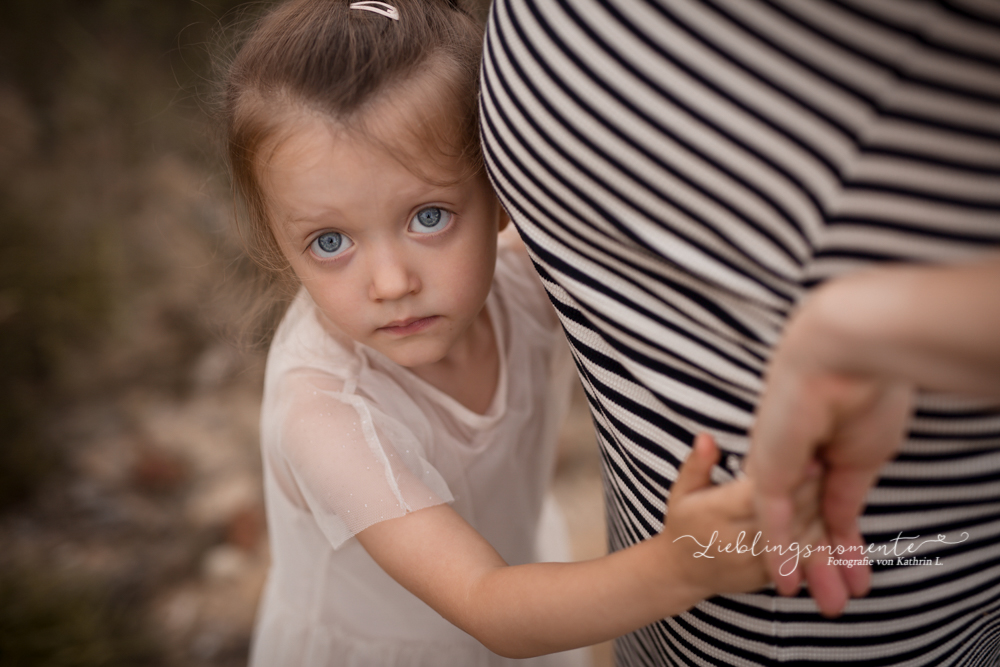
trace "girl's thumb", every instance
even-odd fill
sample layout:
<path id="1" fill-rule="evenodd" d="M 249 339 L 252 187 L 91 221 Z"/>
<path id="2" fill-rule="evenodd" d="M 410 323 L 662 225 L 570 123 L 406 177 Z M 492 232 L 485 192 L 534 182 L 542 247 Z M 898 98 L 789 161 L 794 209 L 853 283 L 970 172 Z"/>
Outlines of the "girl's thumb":
<path id="1" fill-rule="evenodd" d="M 671 489 L 671 495 L 689 493 L 712 485 L 710 476 L 712 468 L 718 461 L 720 453 L 711 435 L 704 433 L 700 433 L 696 437 L 690 454 L 682 465 L 677 478 Z"/>

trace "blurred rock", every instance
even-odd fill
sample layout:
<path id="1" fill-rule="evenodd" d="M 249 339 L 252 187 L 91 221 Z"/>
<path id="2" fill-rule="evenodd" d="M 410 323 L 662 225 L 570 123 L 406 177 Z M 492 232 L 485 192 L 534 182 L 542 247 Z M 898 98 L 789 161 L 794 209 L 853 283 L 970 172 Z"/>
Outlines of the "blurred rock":
<path id="1" fill-rule="evenodd" d="M 198 358 L 192 371 L 192 383 L 199 391 L 205 391 L 217 388 L 234 377 L 242 368 L 243 358 L 233 346 L 220 343 L 212 346 L 205 350 Z"/>
<path id="2" fill-rule="evenodd" d="M 190 465 L 181 457 L 174 453 L 165 451 L 149 446 L 141 446 L 138 451 L 131 470 L 131 480 L 134 486 L 141 491 L 149 493 L 169 493 L 177 490 L 191 478 Z"/>
<path id="3" fill-rule="evenodd" d="M 245 573 L 249 564 L 249 559 L 242 549 L 229 545 L 222 545 L 213 548 L 206 553 L 202 561 L 202 574 L 207 580 L 216 582 L 225 581 L 236 581 Z"/>
<path id="4" fill-rule="evenodd" d="M 89 484 L 110 488 L 119 487 L 129 482 L 131 474 L 136 469 L 138 444 L 134 437 L 109 434 L 103 437 L 98 437 L 83 443 L 72 449 L 73 461 L 82 478 Z M 82 502 L 87 492 L 80 491 Z"/>
<path id="5" fill-rule="evenodd" d="M 258 547 L 266 536 L 265 527 L 265 519 L 263 507 L 259 505 L 243 507 L 229 518 L 226 528 L 226 542 L 245 551 L 252 551 Z"/>
<path id="6" fill-rule="evenodd" d="M 186 505 L 185 514 L 194 525 L 205 526 L 226 526 L 238 515 L 259 504 L 261 493 L 258 480 L 246 473 L 236 471 L 230 474 L 218 476 L 202 480 L 197 489 L 193 492 Z"/>
<path id="7" fill-rule="evenodd" d="M 185 585 L 167 593 L 159 603 L 154 605 L 154 616 L 156 625 L 164 631 L 170 643 L 177 643 L 190 634 L 197 622 L 201 605 L 200 596 L 193 585 Z"/>

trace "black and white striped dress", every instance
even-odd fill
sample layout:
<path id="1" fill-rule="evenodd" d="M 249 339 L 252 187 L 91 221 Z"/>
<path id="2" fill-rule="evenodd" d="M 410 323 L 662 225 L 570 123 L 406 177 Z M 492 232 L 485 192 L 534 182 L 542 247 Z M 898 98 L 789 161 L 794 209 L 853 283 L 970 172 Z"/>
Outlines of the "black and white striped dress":
<path id="1" fill-rule="evenodd" d="M 602 448 L 611 547 L 617 550 L 659 531 L 665 496 L 696 431 L 710 430 L 735 463 L 744 452 L 763 370 L 790 311 L 810 288 L 829 278 L 883 262 L 953 262 L 1000 249 L 1000 1 L 964 0 L 937 3 L 902 0 L 660 0 L 495 0 L 488 27 L 482 85 L 482 128 L 488 169 L 502 200 L 525 238 L 571 340 Z M 1000 659 L 1000 408 L 969 399 L 922 395 L 907 442 L 871 493 L 862 525 L 868 541 L 883 545 L 895 537 L 945 538 L 954 545 L 925 543 L 911 563 L 876 566 L 872 594 L 851 603 L 842 619 L 823 621 L 808 597 L 781 598 L 769 593 L 715 598 L 618 641 L 619 665 L 731 665 L 847 663 L 866 665 L 996 665 Z"/>

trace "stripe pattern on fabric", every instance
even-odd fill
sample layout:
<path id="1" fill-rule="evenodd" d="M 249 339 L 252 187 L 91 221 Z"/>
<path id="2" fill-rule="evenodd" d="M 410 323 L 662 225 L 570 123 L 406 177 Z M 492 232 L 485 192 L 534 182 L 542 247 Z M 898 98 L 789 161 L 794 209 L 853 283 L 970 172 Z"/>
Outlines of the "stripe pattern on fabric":
<path id="1" fill-rule="evenodd" d="M 1000 3 L 995 1 L 909 2 L 902 0 L 724 0 L 651 2 L 619 0 L 496 0 L 487 33 L 482 82 L 482 129 L 487 166 L 498 194 L 524 237 L 566 330 L 590 404 L 603 458 L 611 549 L 621 549 L 661 530 L 665 495 L 697 431 L 710 430 L 736 466 L 744 453 L 764 367 L 792 308 L 820 282 L 882 262 L 959 262 L 1000 247 Z M 718 597 L 616 642 L 619 665 L 741 665 L 847 663 L 865 665 L 995 665 L 1000 658 L 1000 407 L 952 397 L 921 395 L 906 444 L 870 495 L 862 527 L 869 542 L 903 552 L 908 537 L 945 535 L 955 545 L 927 543 L 914 555 L 940 564 L 876 565 L 873 592 L 833 623 L 819 617 L 811 600 L 762 594 Z"/>

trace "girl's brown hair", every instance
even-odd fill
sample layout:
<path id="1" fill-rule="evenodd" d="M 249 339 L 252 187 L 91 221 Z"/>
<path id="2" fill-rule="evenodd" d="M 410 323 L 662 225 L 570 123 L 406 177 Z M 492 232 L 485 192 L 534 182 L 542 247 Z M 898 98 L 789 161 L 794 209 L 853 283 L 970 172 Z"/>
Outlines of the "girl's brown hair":
<path id="1" fill-rule="evenodd" d="M 292 0 L 276 7 L 255 24 L 230 65 L 224 81 L 223 116 L 228 158 L 237 208 L 236 225 L 245 250 L 253 260 L 281 283 L 294 286 L 295 281 L 272 233 L 261 177 L 265 150 L 273 146 L 291 115 L 305 111 L 319 113 L 346 127 L 363 127 L 363 109 L 385 98 L 387 93 L 433 67 L 442 67 L 451 125 L 445 132 L 458 140 L 471 168 L 479 169 L 476 93 L 482 41 L 481 23 L 451 0 L 392 0 L 399 13 L 398 21 L 367 11 L 349 8 L 349 0 Z M 419 132 L 442 133 L 440 128 L 424 127 Z M 439 137 L 422 137 L 426 142 L 439 142 Z"/>

